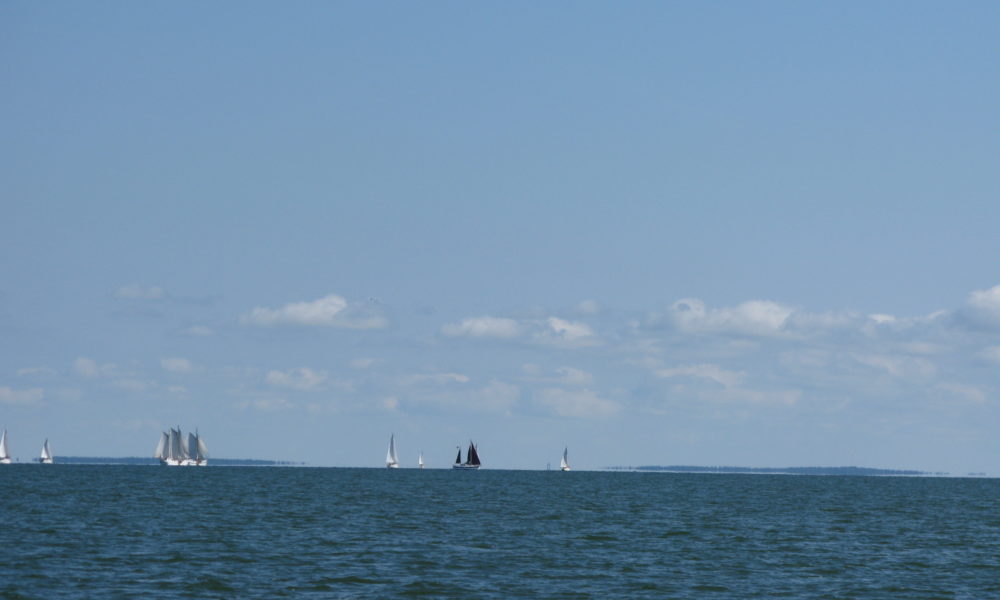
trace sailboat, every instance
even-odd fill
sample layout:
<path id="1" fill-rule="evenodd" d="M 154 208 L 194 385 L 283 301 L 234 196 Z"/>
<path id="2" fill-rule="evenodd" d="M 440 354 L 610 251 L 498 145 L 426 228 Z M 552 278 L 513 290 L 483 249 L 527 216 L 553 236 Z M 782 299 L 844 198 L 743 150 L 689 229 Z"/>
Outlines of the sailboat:
<path id="1" fill-rule="evenodd" d="M 11 464 L 12 460 L 8 450 L 7 439 L 7 432 L 8 431 L 4 430 L 0 439 L 0 464 Z"/>
<path id="2" fill-rule="evenodd" d="M 187 449 L 189 456 L 184 466 L 207 466 L 208 455 L 206 446 L 197 431 L 193 434 L 189 433 Z"/>
<path id="3" fill-rule="evenodd" d="M 479 469 L 481 465 L 477 450 L 473 442 L 470 440 L 469 446 L 467 452 L 467 459 L 465 463 L 461 463 L 461 446 L 458 447 L 458 452 L 455 463 L 452 465 L 453 469 L 466 470 L 472 470 Z"/>
<path id="4" fill-rule="evenodd" d="M 168 466 L 206 466 L 208 457 L 207 448 L 198 433 L 190 434 L 186 441 L 179 428 L 171 428 L 168 433 L 163 431 L 153 457 L 159 459 L 161 464 Z"/>
<path id="5" fill-rule="evenodd" d="M 53 456 L 51 452 L 48 440 L 46 439 L 42 447 L 40 456 L 39 461 L 42 464 L 53 464 Z"/>
<path id="6" fill-rule="evenodd" d="M 399 468 L 399 464 L 394 441 L 394 435 L 395 434 L 391 435 L 386 457 L 386 468 Z"/>
<path id="7" fill-rule="evenodd" d="M 564 447 L 564 452 L 560 462 L 560 467 L 561 471 L 570 471 L 571 469 L 568 462 L 568 447 Z"/>
<path id="8" fill-rule="evenodd" d="M 423 469 L 425 464 L 423 455 L 422 450 L 419 455 L 418 462 L 418 467 L 419 469 Z"/>

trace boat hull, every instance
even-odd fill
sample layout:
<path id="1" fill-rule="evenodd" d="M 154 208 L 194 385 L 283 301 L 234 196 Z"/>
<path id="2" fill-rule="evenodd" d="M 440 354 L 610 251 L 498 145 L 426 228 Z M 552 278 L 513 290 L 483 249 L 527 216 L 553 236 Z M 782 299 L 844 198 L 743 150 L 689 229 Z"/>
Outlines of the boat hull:
<path id="1" fill-rule="evenodd" d="M 478 470 L 480 467 L 480 465 L 456 464 L 451 467 L 456 470 Z"/>
<path id="2" fill-rule="evenodd" d="M 10 464 L 12 463 L 12 459 L 8 458 L 2 458 L 4 459 L 0 459 L 0 464 Z"/>

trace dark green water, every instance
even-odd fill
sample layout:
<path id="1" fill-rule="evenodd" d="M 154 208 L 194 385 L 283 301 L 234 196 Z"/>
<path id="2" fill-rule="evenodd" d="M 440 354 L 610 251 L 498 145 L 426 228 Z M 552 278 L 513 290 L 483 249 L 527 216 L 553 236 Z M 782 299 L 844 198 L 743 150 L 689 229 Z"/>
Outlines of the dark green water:
<path id="1" fill-rule="evenodd" d="M 591 472 L 548 472 L 209 467 L 197 468 L 14 465 L 1 467 L 0 598 L 929 598 L 1000 598 L 1000 480 Z"/>

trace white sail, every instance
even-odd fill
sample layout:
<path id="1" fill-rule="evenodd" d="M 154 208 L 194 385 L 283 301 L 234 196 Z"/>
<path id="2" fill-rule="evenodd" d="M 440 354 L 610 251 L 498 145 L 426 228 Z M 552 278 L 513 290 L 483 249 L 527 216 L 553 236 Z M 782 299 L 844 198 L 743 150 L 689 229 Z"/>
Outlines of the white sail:
<path id="1" fill-rule="evenodd" d="M 389 468 L 398 468 L 399 466 L 394 439 L 394 435 L 391 435 L 388 449 L 386 459 L 386 466 Z"/>
<path id="2" fill-rule="evenodd" d="M 41 464 L 53 464 L 53 457 L 50 448 L 48 440 L 46 439 L 41 450 L 40 459 Z"/>
<path id="3" fill-rule="evenodd" d="M 564 448 L 564 452 L 560 462 L 560 467 L 562 471 L 569 471 L 570 467 L 568 461 L 568 447 Z"/>
<path id="4" fill-rule="evenodd" d="M 12 461 L 8 449 L 7 436 L 7 432 L 5 429 L 0 437 L 0 464 L 10 464 Z"/>
<path id="5" fill-rule="evenodd" d="M 190 458 L 190 455 L 186 439 L 181 431 L 178 427 L 177 431 L 177 435 L 179 450 L 178 454 L 181 460 L 186 460 Z"/>
<path id="6" fill-rule="evenodd" d="M 154 458 L 160 459 L 161 461 L 165 459 L 167 455 L 166 453 L 169 441 L 169 438 L 166 432 L 161 432 L 161 436 L 158 443 L 157 447 L 154 453 Z"/>
<path id="7" fill-rule="evenodd" d="M 198 434 L 197 439 L 197 452 L 198 456 L 197 460 L 199 465 L 203 466 L 207 465 L 208 454 L 207 447 L 203 439 Z"/>
<path id="8" fill-rule="evenodd" d="M 421 469 L 425 468 L 424 467 L 424 460 L 423 453 L 421 452 L 418 459 L 418 467 Z"/>

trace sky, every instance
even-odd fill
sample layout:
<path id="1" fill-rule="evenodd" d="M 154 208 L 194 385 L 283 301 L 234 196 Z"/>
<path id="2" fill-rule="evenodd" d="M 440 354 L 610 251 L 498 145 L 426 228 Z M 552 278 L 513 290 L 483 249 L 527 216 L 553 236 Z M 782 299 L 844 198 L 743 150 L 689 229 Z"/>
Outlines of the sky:
<path id="1" fill-rule="evenodd" d="M 36 456 L 47 437 L 56 456 L 149 456 L 165 428 L 199 429 L 212 456 L 299 461 L 318 466 L 381 466 L 392 433 L 403 465 L 449 466 L 457 447 L 475 439 L 485 468 L 537 469 L 557 463 L 565 446 L 577 470 L 620 465 L 857 466 L 1000 475 L 1000 65 L 1000 5 L 992 2 L 502 2 L 14 2 L 0 2 L 0 423 L 22 463 Z"/>

